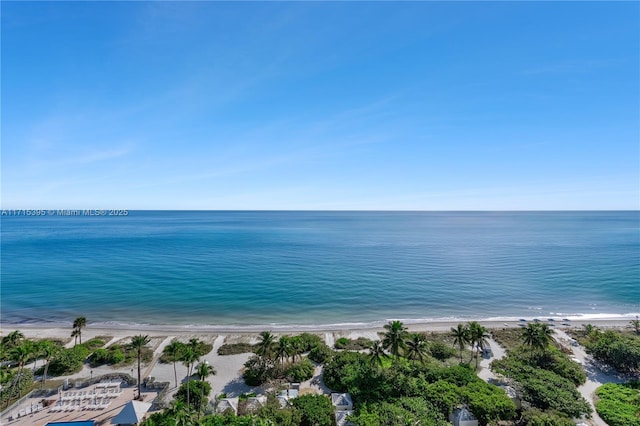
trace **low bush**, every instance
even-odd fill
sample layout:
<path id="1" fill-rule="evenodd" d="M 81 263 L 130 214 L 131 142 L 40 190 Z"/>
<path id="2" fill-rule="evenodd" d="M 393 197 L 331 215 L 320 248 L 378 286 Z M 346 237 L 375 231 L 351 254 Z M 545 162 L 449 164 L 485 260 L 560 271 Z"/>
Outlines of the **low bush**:
<path id="1" fill-rule="evenodd" d="M 355 339 L 350 339 L 345 337 L 341 337 L 335 341 L 334 346 L 337 349 L 356 351 L 360 350 L 367 349 L 372 345 L 373 341 L 369 339 L 362 337 Z"/>
<path id="2" fill-rule="evenodd" d="M 440 361 L 444 361 L 448 359 L 456 356 L 458 351 L 457 351 L 452 347 L 448 346 L 442 342 L 437 341 L 429 343 L 429 351 L 433 357 Z"/>
<path id="3" fill-rule="evenodd" d="M 48 376 L 58 376 L 72 374 L 79 372 L 82 369 L 83 363 L 88 354 L 88 349 L 80 344 L 75 347 L 70 349 L 63 349 L 57 353 L 55 357 L 51 361 L 49 365 L 48 372 Z"/>
<path id="4" fill-rule="evenodd" d="M 636 389 L 631 385 L 609 383 L 599 387 L 596 391 L 598 399 L 595 405 L 598 413 L 606 423 L 612 426 L 640 426 L 640 391 Z"/>
<path id="5" fill-rule="evenodd" d="M 315 367 L 311 361 L 307 358 L 303 358 L 302 360 L 298 362 L 293 364 L 286 368 L 285 373 L 286 377 L 292 382 L 302 382 L 311 379 L 313 375 Z"/>
<path id="6" fill-rule="evenodd" d="M 247 343 L 234 343 L 230 344 L 224 344 L 218 348 L 217 353 L 222 356 L 229 355 L 234 355 L 238 354 L 251 353 L 255 352 L 255 345 Z"/>
<path id="7" fill-rule="evenodd" d="M 335 352 L 327 345 L 323 343 L 321 343 L 316 346 L 309 351 L 308 358 L 311 360 L 320 364 L 324 364 Z"/>

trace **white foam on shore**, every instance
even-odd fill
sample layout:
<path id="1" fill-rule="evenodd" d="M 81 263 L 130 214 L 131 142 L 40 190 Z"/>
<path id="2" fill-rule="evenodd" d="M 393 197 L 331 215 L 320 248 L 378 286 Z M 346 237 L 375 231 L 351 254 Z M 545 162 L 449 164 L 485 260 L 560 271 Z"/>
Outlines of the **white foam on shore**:
<path id="1" fill-rule="evenodd" d="M 434 318 L 390 318 L 383 320 L 367 322 L 347 322 L 316 324 L 296 324 L 276 323 L 254 324 L 245 325 L 239 324 L 151 324 L 116 322 L 112 321 L 104 322 L 95 322 L 88 324 L 88 328 L 95 329 L 115 330 L 166 331 L 184 332 L 251 333 L 266 330 L 285 332 L 365 330 L 372 329 L 381 329 L 387 322 L 396 320 L 401 321 L 406 325 L 434 327 L 461 322 L 476 321 L 480 323 L 514 323 L 523 319 L 530 321 L 536 318 L 544 319 L 553 318 L 557 320 L 566 319 L 579 322 L 598 321 L 628 321 L 640 316 L 640 313 L 613 314 L 609 313 L 588 314 L 580 313 L 549 313 L 545 315 L 529 316 L 502 316 L 479 318 L 454 317 L 454 316 Z M 68 328 L 72 326 L 72 322 L 26 322 L 24 323 L 0 323 L 0 329 L 33 328 Z"/>

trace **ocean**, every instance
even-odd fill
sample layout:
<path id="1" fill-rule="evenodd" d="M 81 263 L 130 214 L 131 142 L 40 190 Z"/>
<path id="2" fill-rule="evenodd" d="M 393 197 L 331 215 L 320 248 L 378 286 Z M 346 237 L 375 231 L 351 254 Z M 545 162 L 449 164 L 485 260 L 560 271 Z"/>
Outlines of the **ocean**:
<path id="1" fill-rule="evenodd" d="M 6 324 L 68 324 L 81 314 L 91 323 L 134 325 L 159 325 L 264 326 L 377 325 L 398 318 L 409 323 L 429 320 L 512 319 L 522 317 L 588 317 L 634 315 L 640 311 L 640 211 L 591 212 L 346 212 L 264 211 L 129 211 L 127 216 L 1 216 L 1 321 Z"/>

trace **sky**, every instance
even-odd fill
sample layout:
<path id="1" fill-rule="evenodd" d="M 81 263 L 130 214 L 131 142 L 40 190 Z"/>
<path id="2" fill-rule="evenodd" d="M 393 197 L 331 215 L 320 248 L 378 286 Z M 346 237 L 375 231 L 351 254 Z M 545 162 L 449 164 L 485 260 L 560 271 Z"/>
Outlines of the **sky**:
<path id="1" fill-rule="evenodd" d="M 32 2 L 1 2 L 1 208 L 276 210 L 597 210 L 640 209 L 640 3 L 634 2 Z"/>

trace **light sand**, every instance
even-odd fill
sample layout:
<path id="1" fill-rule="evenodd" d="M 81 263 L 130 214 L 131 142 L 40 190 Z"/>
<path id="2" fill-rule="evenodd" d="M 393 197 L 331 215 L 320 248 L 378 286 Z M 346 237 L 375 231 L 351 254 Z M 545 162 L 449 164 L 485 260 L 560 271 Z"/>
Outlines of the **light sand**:
<path id="1" fill-rule="evenodd" d="M 157 361 L 163 349 L 174 338 L 185 342 L 194 337 L 212 344 L 214 349 L 201 360 L 209 362 L 216 370 L 216 375 L 209 377 L 208 381 L 212 387 L 211 397 L 224 393 L 231 398 L 246 392 L 264 393 L 262 389 L 248 387 L 241 378 L 244 364 L 252 354 L 218 356 L 217 349 L 224 343 L 244 342 L 255 343 L 259 332 L 270 328 L 256 326 L 250 330 L 234 328 L 210 327 L 148 326 L 133 327 L 129 326 L 107 326 L 90 324 L 82 333 L 83 342 L 97 336 L 113 336 L 109 343 L 126 342 L 132 335 L 147 335 L 152 339 L 149 345 L 154 351 L 154 359 L 148 364 L 143 366 L 143 378 L 153 377 L 156 382 L 170 382 L 170 388 L 166 400 L 170 400 L 177 389 L 174 376 L 173 364 L 163 364 Z M 340 326 L 331 328 L 321 327 L 317 328 L 292 326 L 270 330 L 277 335 L 311 332 L 323 338 L 328 345 L 332 346 L 336 339 L 343 337 L 353 338 L 364 337 L 374 340 L 384 331 L 383 327 L 346 329 Z M 55 338 L 69 341 L 68 346 L 74 345 L 70 337 L 70 328 L 7 324 L 1 326 L 3 336 L 17 328 L 28 338 Z M 135 365 L 116 369 L 106 366 L 91 369 L 87 365 L 78 373 L 67 377 L 74 379 L 85 379 L 113 373 L 137 374 Z M 619 318 L 574 320 L 570 322 L 571 327 L 580 327 L 584 324 L 590 323 L 601 328 L 628 327 L 631 318 Z M 440 321 L 436 322 L 406 324 L 410 331 L 423 331 L 446 332 L 462 321 Z M 53 418 L 40 413 L 22 421 L 8 421 L 8 415 L 27 406 L 28 401 L 6 413 L 1 420 L 2 424 L 14 424 L 19 425 L 44 424 L 41 419 L 53 420 Z M 310 392 L 329 393 L 330 389 L 323 387 L 321 383 L 321 369 L 317 368 L 313 379 L 301 384 L 301 391 Z M 517 328 L 524 325 L 521 321 L 478 321 L 487 328 Z M 176 366 L 177 371 L 178 385 L 186 380 L 187 368 L 179 362 Z M 567 329 L 559 318 L 550 323 L 545 317 L 540 317 L 541 321 L 551 324 L 558 329 Z M 75 416 L 66 415 L 59 420 L 83 419 L 79 411 Z M 117 414 L 116 408 L 125 403 L 119 401 L 109 413 L 113 415 Z M 585 391 L 591 393 L 595 389 L 589 389 Z"/>

